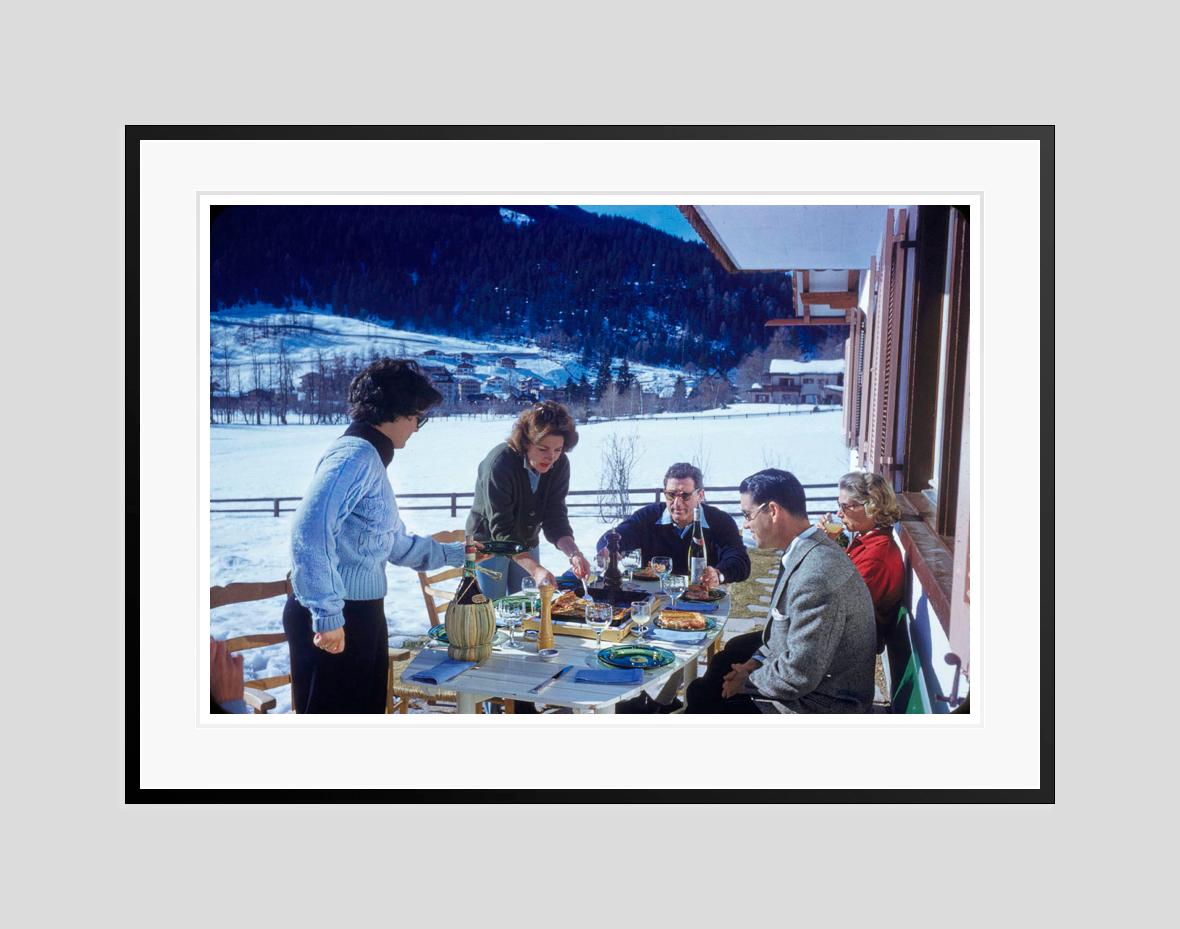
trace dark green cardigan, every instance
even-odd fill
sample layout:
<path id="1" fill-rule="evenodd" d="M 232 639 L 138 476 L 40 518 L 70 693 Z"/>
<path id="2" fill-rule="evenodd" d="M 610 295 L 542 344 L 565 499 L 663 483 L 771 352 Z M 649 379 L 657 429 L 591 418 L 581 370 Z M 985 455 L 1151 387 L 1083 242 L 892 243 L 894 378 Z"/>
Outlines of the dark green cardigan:
<path id="1" fill-rule="evenodd" d="M 547 473 L 541 475 L 536 493 L 532 492 L 524 462 L 524 456 L 514 451 L 504 442 L 492 449 L 479 466 L 473 504 L 466 525 L 467 533 L 477 540 L 509 539 L 522 542 L 530 548 L 538 546 L 540 530 L 554 544 L 563 537 L 573 535 L 569 522 L 565 500 L 569 486 L 570 467 L 567 456 L 562 455 Z"/>

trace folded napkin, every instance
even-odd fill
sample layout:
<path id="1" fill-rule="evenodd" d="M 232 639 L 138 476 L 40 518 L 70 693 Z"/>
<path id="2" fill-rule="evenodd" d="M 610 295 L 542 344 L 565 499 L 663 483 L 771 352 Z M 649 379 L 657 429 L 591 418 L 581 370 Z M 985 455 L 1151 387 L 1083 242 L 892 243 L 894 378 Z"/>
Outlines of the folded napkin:
<path id="1" fill-rule="evenodd" d="M 682 600 L 678 604 L 677 609 L 682 609 L 686 611 L 690 611 L 704 613 L 711 613 L 719 610 L 720 601 L 710 602 L 701 602 Z"/>
<path id="2" fill-rule="evenodd" d="M 635 683 L 643 680 L 643 670 L 638 668 L 629 669 L 583 669 L 577 671 L 574 678 L 575 682 L 590 683 Z"/>
<path id="3" fill-rule="evenodd" d="M 582 581 L 573 574 L 572 570 L 568 570 L 556 578 L 558 588 L 563 589 L 569 589 L 582 590 Z"/>
<path id="4" fill-rule="evenodd" d="M 706 634 L 685 630 L 676 630 L 655 628 L 647 632 L 646 639 L 662 640 L 684 645 L 697 645 L 702 644 L 709 638 Z"/>
<path id="5" fill-rule="evenodd" d="M 410 677 L 411 680 L 429 684 L 442 684 L 458 675 L 458 674 L 475 665 L 475 662 L 446 658 L 434 667 L 417 672 Z"/>

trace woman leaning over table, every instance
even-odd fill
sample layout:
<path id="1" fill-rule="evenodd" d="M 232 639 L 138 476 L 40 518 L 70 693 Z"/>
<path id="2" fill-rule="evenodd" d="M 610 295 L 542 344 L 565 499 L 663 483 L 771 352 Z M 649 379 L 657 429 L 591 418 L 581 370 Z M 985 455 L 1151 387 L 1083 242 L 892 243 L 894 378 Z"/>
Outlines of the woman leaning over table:
<path id="1" fill-rule="evenodd" d="M 553 573 L 539 563 L 539 532 L 569 558 L 575 576 L 586 577 L 591 567 L 577 546 L 569 522 L 565 499 L 569 488 L 570 468 L 567 455 L 579 442 L 574 420 L 566 407 L 550 400 L 532 406 L 518 417 L 506 442 L 494 446 L 478 467 L 473 505 L 467 521 L 467 533 L 477 540 L 509 540 L 523 543 L 529 550 L 511 558 L 500 556 L 488 559 L 483 565 L 502 574 L 498 580 L 480 573 L 478 580 L 482 592 L 492 600 L 517 590 L 527 573 L 539 584 L 556 584 Z"/>
<path id="2" fill-rule="evenodd" d="M 383 607 L 386 590 L 385 562 L 421 571 L 464 562 L 463 543 L 445 544 L 407 532 L 386 472 L 396 450 L 402 449 L 428 418 L 427 411 L 443 399 L 414 361 L 383 359 L 370 364 L 353 379 L 347 392 L 352 425 L 330 445 L 316 467 L 311 485 L 296 511 L 291 541 L 293 595 L 288 600 L 282 617 L 291 656 L 293 709 L 298 713 L 384 713 L 388 653 L 388 631 Z"/>
<path id="3" fill-rule="evenodd" d="M 892 535 L 892 527 L 900 518 L 900 508 L 893 490 L 888 481 L 876 473 L 856 471 L 843 475 L 839 481 L 837 513 L 852 535 L 846 551 L 868 587 L 875 610 L 877 627 L 877 653 L 883 652 L 885 635 L 896 620 L 904 590 L 905 571 L 901 552 Z M 829 514 L 819 523 L 823 529 L 829 521 Z"/>

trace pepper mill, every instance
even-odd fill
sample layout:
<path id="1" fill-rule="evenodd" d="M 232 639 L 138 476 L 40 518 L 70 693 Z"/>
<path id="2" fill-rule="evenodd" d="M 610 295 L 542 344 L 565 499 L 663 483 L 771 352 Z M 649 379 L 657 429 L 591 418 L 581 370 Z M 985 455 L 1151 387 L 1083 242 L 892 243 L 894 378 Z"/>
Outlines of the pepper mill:
<path id="1" fill-rule="evenodd" d="M 622 576 L 618 567 L 619 547 L 620 536 L 617 531 L 612 530 L 607 534 L 608 564 L 602 576 L 604 588 L 611 590 L 620 590 L 622 586 Z"/>
<path id="2" fill-rule="evenodd" d="M 552 621 L 552 601 L 554 590 L 553 586 L 547 583 L 541 583 L 538 587 L 541 600 L 537 646 L 538 650 L 552 648 L 554 647 L 554 635 Z"/>

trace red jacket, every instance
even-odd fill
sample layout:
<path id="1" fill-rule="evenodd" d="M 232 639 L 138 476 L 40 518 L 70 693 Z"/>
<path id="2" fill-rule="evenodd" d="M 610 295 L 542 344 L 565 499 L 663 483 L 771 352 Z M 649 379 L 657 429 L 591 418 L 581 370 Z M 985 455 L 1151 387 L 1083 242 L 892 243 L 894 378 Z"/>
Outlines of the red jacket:
<path id="1" fill-rule="evenodd" d="M 905 571 L 901 552 L 894 540 L 890 530 L 878 528 L 855 536 L 846 550 L 868 587 L 875 608 L 877 624 L 890 625 L 895 622 L 904 591 Z"/>

